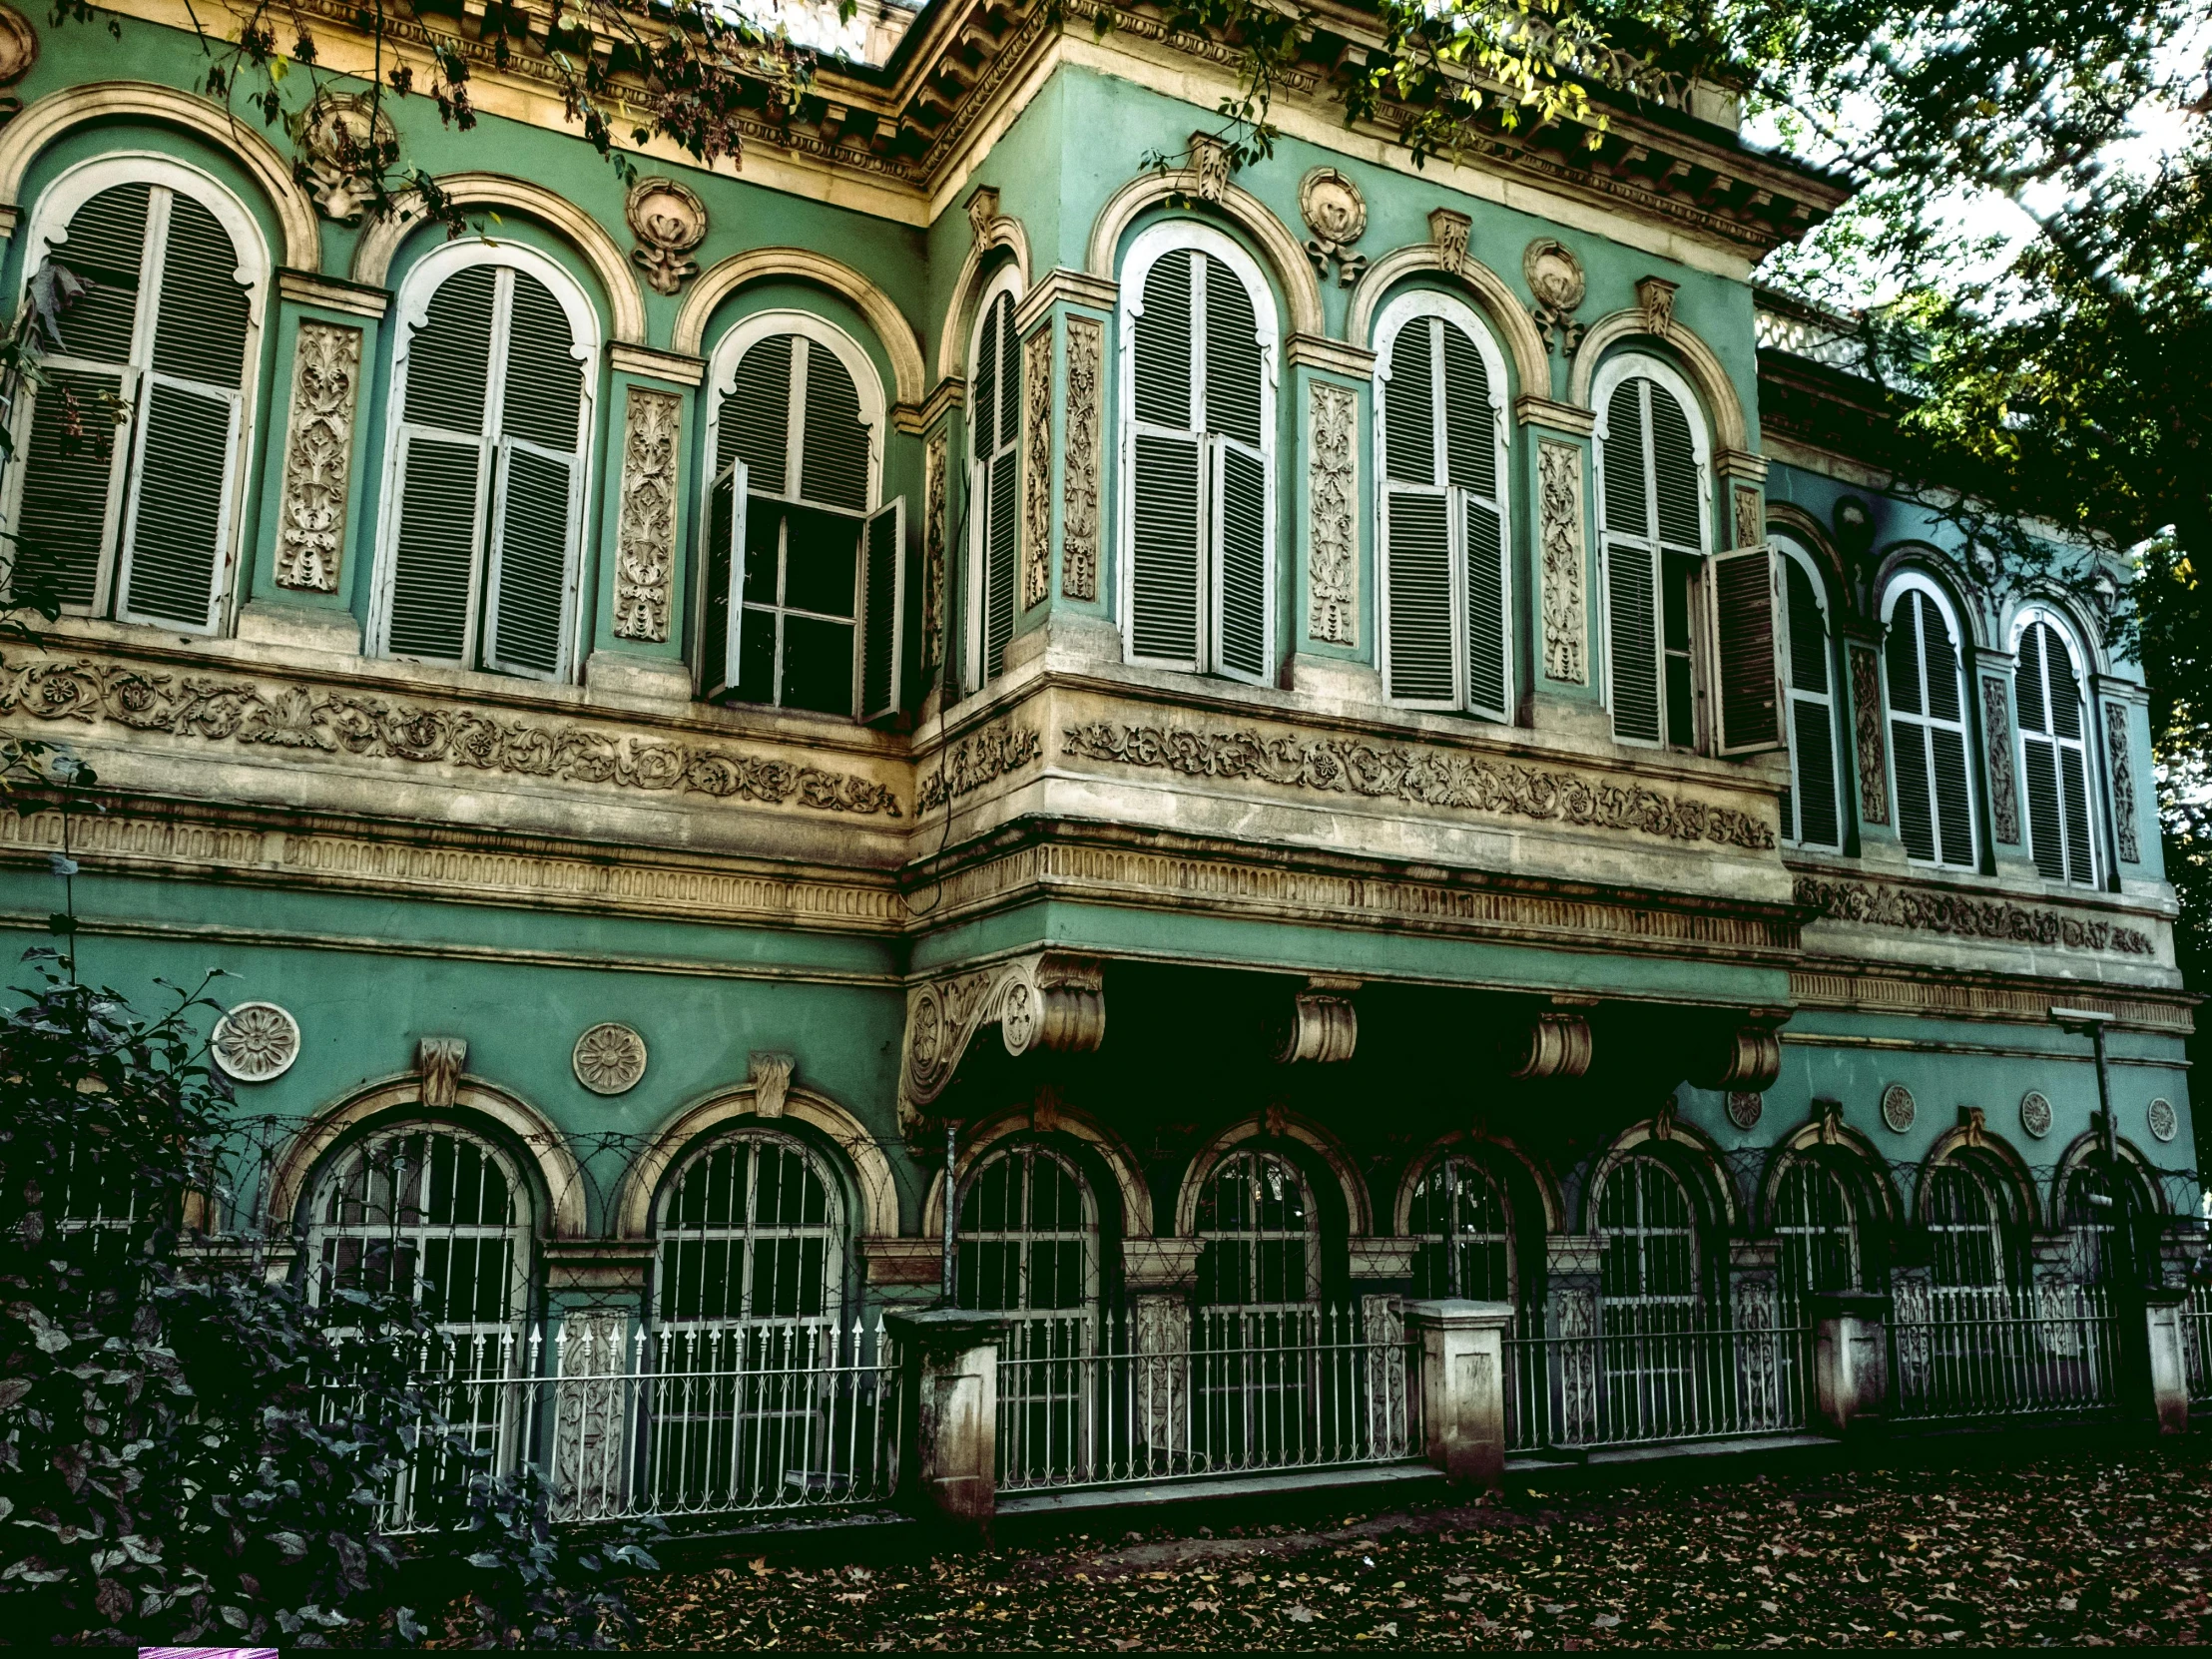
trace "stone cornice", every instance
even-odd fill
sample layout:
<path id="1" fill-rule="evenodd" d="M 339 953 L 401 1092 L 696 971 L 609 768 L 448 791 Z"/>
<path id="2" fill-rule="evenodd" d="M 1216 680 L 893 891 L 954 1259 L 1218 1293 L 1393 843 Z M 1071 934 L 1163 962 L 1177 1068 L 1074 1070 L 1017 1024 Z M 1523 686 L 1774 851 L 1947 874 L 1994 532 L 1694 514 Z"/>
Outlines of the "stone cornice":
<path id="1" fill-rule="evenodd" d="M 325 276 L 288 269 L 279 269 L 276 275 L 277 291 L 283 299 L 370 318 L 381 318 L 387 310 L 391 296 L 387 289 L 369 286 Z"/>
<path id="2" fill-rule="evenodd" d="M 1809 961 L 1792 967 L 1792 996 L 1802 1007 L 2047 1026 L 2051 1005 L 2086 1007 L 2112 1013 L 2121 1028 L 2185 1038 L 2194 1027 L 2193 1011 L 2202 998 L 2188 991 L 2159 991 L 2130 986 L 2090 988 L 2070 979 L 2061 985 L 2027 976 L 1914 968 L 1898 964 L 1836 966 Z M 1825 1041 L 1818 1033 L 1798 1032 L 1794 1040 Z"/>
<path id="3" fill-rule="evenodd" d="M 617 341 L 610 346 L 609 361 L 613 369 L 634 375 L 690 386 L 703 384 L 707 362 L 702 357 Z"/>
<path id="4" fill-rule="evenodd" d="M 1286 358 L 1291 367 L 1303 366 L 1358 380 L 1371 379 L 1376 370 L 1377 354 L 1373 351 L 1350 345 L 1342 341 L 1295 332 L 1287 339 Z"/>

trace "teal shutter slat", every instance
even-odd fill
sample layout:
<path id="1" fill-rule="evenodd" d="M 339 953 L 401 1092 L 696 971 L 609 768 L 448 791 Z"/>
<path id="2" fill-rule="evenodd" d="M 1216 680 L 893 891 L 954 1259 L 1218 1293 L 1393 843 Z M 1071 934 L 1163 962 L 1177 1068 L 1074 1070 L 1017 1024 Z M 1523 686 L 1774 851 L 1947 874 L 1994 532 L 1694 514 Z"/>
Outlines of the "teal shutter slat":
<path id="1" fill-rule="evenodd" d="M 775 335 L 757 341 L 747 348 L 735 372 L 733 389 L 723 402 L 719 418 L 717 470 L 739 461 L 747 468 L 753 492 L 774 496 L 786 495 L 793 348 L 795 335 Z"/>
<path id="2" fill-rule="evenodd" d="M 901 704 L 901 652 L 904 635 L 903 518 L 904 501 L 902 496 L 868 516 L 862 535 L 861 719 L 870 723 L 897 713 Z"/>
<path id="3" fill-rule="evenodd" d="M 1266 679 L 1268 668 L 1267 474 L 1264 460 L 1237 443 L 1221 442 L 1218 450 L 1217 525 L 1219 663 L 1224 673 L 1255 680 Z"/>
<path id="4" fill-rule="evenodd" d="M 1206 359 L 1205 363 L 1206 429 L 1256 449 L 1263 448 L 1262 418 L 1266 358 L 1257 334 L 1257 319 L 1251 295 L 1237 275 L 1217 259 L 1205 261 Z"/>
<path id="5" fill-rule="evenodd" d="M 1927 729 L 1915 720 L 1893 719 L 1892 740 L 1897 781 L 1900 835 L 1911 855 L 1924 861 L 1935 861 L 1937 849 L 1935 822 L 1935 806 L 1930 787 L 1930 758 Z"/>
<path id="6" fill-rule="evenodd" d="M 228 388 L 239 387 L 244 377 L 246 345 L 251 319 L 249 290 L 238 280 L 239 251 L 226 230 L 206 207 L 189 197 L 171 193 L 167 238 L 161 273 L 152 365 L 156 373 Z"/>
<path id="7" fill-rule="evenodd" d="M 1481 496 L 1495 498 L 1497 491 L 1494 419 L 1486 364 L 1476 344 L 1458 325 L 1439 319 L 1444 377 L 1443 413 L 1448 482 Z"/>
<path id="8" fill-rule="evenodd" d="M 572 452 L 579 447 L 583 391 L 583 365 L 574 352 L 574 337 L 567 314 L 552 292 L 526 272 L 513 273 L 510 327 L 500 422 L 501 436 L 522 439 L 555 451 Z"/>
<path id="9" fill-rule="evenodd" d="M 2074 741 L 2081 740 L 2081 688 L 2072 668 L 2072 658 L 2059 638 L 2045 625 L 2037 624 L 2035 628 L 2046 636 L 2043 655 L 2048 668 L 2051 729 L 2059 738 Z"/>
<path id="10" fill-rule="evenodd" d="M 1644 448 L 1644 427 L 1640 388 L 1643 382 L 1631 379 L 1616 387 L 1607 410 L 1607 434 L 1603 443 L 1604 526 L 1608 533 L 1644 538 L 1649 535 Z"/>
<path id="11" fill-rule="evenodd" d="M 401 437 L 399 519 L 394 540 L 387 638 L 392 655 L 458 663 L 466 654 L 469 602 L 476 550 L 480 445 L 476 443 L 407 432 Z"/>
<path id="12" fill-rule="evenodd" d="M 1423 485 L 1435 484 L 1433 371 L 1432 366 L 1432 317 L 1411 320 L 1400 330 L 1392 344 L 1389 375 L 1384 384 L 1384 465 L 1387 479 Z"/>
<path id="13" fill-rule="evenodd" d="M 984 316 L 976 359 L 976 377 L 972 404 L 971 453 L 977 459 L 987 460 L 996 446 L 1000 322 L 1005 308 L 995 299 Z"/>
<path id="14" fill-rule="evenodd" d="M 226 532 L 237 418 L 237 400 L 184 388 L 153 377 L 145 399 L 137 460 L 137 485 L 125 538 L 117 612 L 125 620 L 161 621 L 201 632 L 217 626 L 217 583 Z"/>
<path id="15" fill-rule="evenodd" d="M 2048 880 L 2061 881 L 2067 876 L 2061 826 L 2062 820 L 2055 745 L 2045 738 L 2030 737 L 2023 741 L 2024 790 L 2031 855 L 2040 873 Z"/>
<path id="16" fill-rule="evenodd" d="M 1660 539 L 1671 547 L 1693 552 L 1704 551 L 1700 506 L 1701 489 L 1689 417 L 1671 393 L 1654 382 L 1650 384 L 1651 437 Z"/>
<path id="17" fill-rule="evenodd" d="M 2066 879 L 2078 885 L 2093 885 L 2094 876 L 2084 756 L 2080 749 L 2068 746 L 2060 750 L 2060 774 L 2067 838 Z"/>
<path id="18" fill-rule="evenodd" d="M 131 427 L 115 425 L 112 411 L 122 383 L 121 374 L 50 367 L 34 394 L 30 433 L 22 455 L 24 471 L 14 544 L 11 589 L 18 600 L 40 592 L 67 607 L 91 607 L 96 601 L 119 445 L 128 444 Z"/>
<path id="19" fill-rule="evenodd" d="M 1507 622 L 1505 602 L 1507 576 L 1504 559 L 1504 537 L 1496 509 L 1470 496 L 1461 496 L 1466 598 L 1467 665 L 1467 703 L 1472 710 L 1501 720 L 1507 716 Z"/>
<path id="20" fill-rule="evenodd" d="M 1955 721 L 1959 720 L 1959 662 L 1941 617 L 1923 595 L 1915 596 L 1922 608 L 1922 626 L 1926 673 L 1924 687 L 1929 715 L 1936 720 Z"/>
<path id="21" fill-rule="evenodd" d="M 1962 733 L 1936 727 L 1930 732 L 1935 769 L 1935 784 L 1941 862 L 1960 867 L 1970 867 L 1973 862 L 1973 842 L 1970 817 L 1966 751 Z"/>
<path id="22" fill-rule="evenodd" d="M 1830 689 L 1826 619 L 1810 579 L 1795 559 L 1785 559 L 1784 566 L 1788 586 L 1792 684 L 1797 691 L 1826 696 Z"/>
<path id="23" fill-rule="evenodd" d="M 443 281 L 425 308 L 424 320 L 407 341 L 404 417 L 409 423 L 474 435 L 481 432 L 492 347 L 497 270 L 490 266 L 474 266 L 457 273 Z"/>
<path id="24" fill-rule="evenodd" d="M 1018 510 L 1017 497 L 1018 451 L 1009 447 L 995 456 L 982 476 L 985 495 L 984 540 L 984 677 L 993 678 L 1002 671 L 1005 647 L 1011 635 L 1015 618 Z"/>
<path id="25" fill-rule="evenodd" d="M 1201 555 L 1200 539 L 1201 447 L 1196 437 L 1139 433 L 1134 437 L 1132 476 L 1133 520 L 1131 586 L 1131 641 L 1135 656 L 1181 664 L 1195 664 L 1198 654 L 1198 608 Z"/>
<path id="26" fill-rule="evenodd" d="M 1807 844 L 1834 847 L 1840 842 L 1839 800 L 1832 710 L 1826 704 L 1805 700 L 1795 702 L 1794 745 L 1796 762 L 1794 800 L 1798 818 L 1796 837 Z"/>
<path id="27" fill-rule="evenodd" d="M 2023 732 L 2047 734 L 2050 730 L 2045 693 L 2043 654 L 2043 625 L 2033 623 L 2024 631 L 2020 643 L 2016 680 L 2017 702 L 2020 725 Z"/>
<path id="28" fill-rule="evenodd" d="M 1649 550 L 1617 542 L 1607 549 L 1608 656 L 1615 735 L 1636 742 L 1660 742 L 1659 651 L 1655 558 Z"/>
<path id="29" fill-rule="evenodd" d="M 1781 747 L 1785 741 L 1777 621 L 1775 552 L 1763 547 L 1713 557 L 1708 563 L 1711 627 L 1717 673 L 1715 751 L 1722 756 L 1740 755 Z"/>
<path id="30" fill-rule="evenodd" d="M 817 342 L 809 341 L 801 463 L 803 497 L 809 501 L 852 511 L 863 511 L 867 506 L 869 435 L 852 377 L 834 353 Z"/>
<path id="31" fill-rule="evenodd" d="M 1923 714 L 1919 619 L 1920 593 L 1908 593 L 1896 607 L 1886 642 L 1890 706 L 1894 712 L 1915 715 Z"/>
<path id="32" fill-rule="evenodd" d="M 712 701 L 734 692 L 739 683 L 739 646 L 743 631 L 731 626 L 740 601 L 738 582 L 743 573 L 734 567 L 734 551 L 744 545 L 744 524 L 748 478 L 742 462 L 725 468 L 709 494 L 707 518 L 706 572 L 703 585 L 701 671 L 704 695 Z"/>
<path id="33" fill-rule="evenodd" d="M 558 676 L 565 662 L 565 627 L 575 463 L 567 457 L 550 457 L 503 439 L 494 518 L 490 606 L 484 655 L 488 665 L 503 671 L 547 678 Z"/>
<path id="34" fill-rule="evenodd" d="M 1179 249 L 1162 257 L 1146 275 L 1141 311 L 1135 316 L 1133 352 L 1133 409 L 1137 421 L 1177 429 L 1192 427 L 1192 253 Z"/>
<path id="35" fill-rule="evenodd" d="M 144 182 L 104 190 L 81 206 L 71 220 L 66 236 L 52 248 L 49 259 L 87 283 L 86 290 L 62 312 L 59 329 L 64 353 L 105 363 L 124 364 L 132 354 L 152 187 Z"/>
<path id="36" fill-rule="evenodd" d="M 1386 494 L 1388 693 L 1396 701 L 1446 705 L 1453 699 L 1454 659 L 1452 645 L 1450 542 L 1446 497 L 1439 491 L 1392 489 Z"/>

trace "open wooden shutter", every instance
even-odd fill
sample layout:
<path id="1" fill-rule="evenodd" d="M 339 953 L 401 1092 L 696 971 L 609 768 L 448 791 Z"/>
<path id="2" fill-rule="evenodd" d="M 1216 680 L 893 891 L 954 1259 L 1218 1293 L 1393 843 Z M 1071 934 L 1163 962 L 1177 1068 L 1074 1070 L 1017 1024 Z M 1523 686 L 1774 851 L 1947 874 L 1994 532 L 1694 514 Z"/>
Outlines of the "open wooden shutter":
<path id="1" fill-rule="evenodd" d="M 1500 516 L 1493 506 L 1469 493 L 1460 495 L 1466 601 L 1465 616 L 1467 651 L 1466 703 L 1471 710 L 1501 720 L 1507 718 L 1509 691 L 1507 684 L 1508 618 L 1506 612 L 1507 580 L 1504 534 Z"/>
<path id="2" fill-rule="evenodd" d="M 1748 755 L 1785 747 L 1783 719 L 1787 652 L 1781 629 L 1781 556 L 1769 545 L 1714 556 L 1703 589 L 1708 597 L 1706 620 L 1717 678 L 1715 753 L 1724 756 Z"/>
<path id="3" fill-rule="evenodd" d="M 902 496 L 867 516 L 862 537 L 862 622 L 860 684 L 861 720 L 872 723 L 897 713 L 901 709 L 904 589 L 904 500 Z"/>
<path id="4" fill-rule="evenodd" d="M 444 280 L 425 308 L 424 320 L 406 343 L 406 380 L 397 461 L 398 519 L 393 536 L 385 646 L 394 656 L 458 663 L 466 658 L 470 633 L 473 581 L 482 532 L 487 456 L 483 432 L 493 341 L 497 270 L 475 265 Z"/>
<path id="5" fill-rule="evenodd" d="M 703 696 L 716 702 L 733 694 L 740 683 L 742 553 L 746 543 L 746 514 L 749 474 L 743 461 L 731 461 L 709 491 L 707 511 L 706 569 L 702 595 L 701 677 Z"/>
<path id="6" fill-rule="evenodd" d="M 1452 546 L 1447 499 L 1436 475 L 1432 317 L 1408 321 L 1392 341 L 1388 376 L 1382 383 L 1383 494 L 1382 529 L 1387 694 L 1397 702 L 1444 708 L 1455 703 L 1452 592 Z"/>
<path id="7" fill-rule="evenodd" d="M 1201 441 L 1193 430 L 1192 253 L 1179 249 L 1162 257 L 1147 274 L 1141 309 L 1134 319 L 1132 405 L 1138 429 L 1132 434 L 1130 454 L 1132 517 L 1130 576 L 1130 652 L 1134 658 L 1187 668 L 1199 667 L 1198 622 L 1203 571 L 1200 511 L 1206 484 Z"/>
<path id="8" fill-rule="evenodd" d="M 1213 438 L 1214 566 L 1216 572 L 1214 653 L 1221 673 L 1240 679 L 1264 683 L 1269 665 L 1267 522 L 1267 470 L 1261 454 L 1228 437 Z"/>
<path id="9" fill-rule="evenodd" d="M 1608 684 L 1615 736 L 1633 742 L 1657 744 L 1662 738 L 1659 665 L 1658 562 L 1651 522 L 1641 379 L 1629 379 L 1616 388 L 1609 403 L 1602 458 L 1605 532 Z"/>
<path id="10" fill-rule="evenodd" d="M 1935 806 L 1930 784 L 1930 761 L 1925 714 L 1920 626 L 1921 595 L 1908 592 L 1895 608 L 1886 644 L 1889 701 L 1892 712 L 1892 749 L 1897 786 L 1900 835 L 1912 856 L 1928 861 L 1936 859 Z"/>
<path id="11" fill-rule="evenodd" d="M 1507 718 L 1509 650 L 1505 537 L 1499 511 L 1495 429 L 1487 367 L 1475 342 L 1455 323 L 1437 320 L 1442 371 L 1442 425 L 1445 477 L 1455 500 L 1463 587 L 1463 625 L 1466 650 L 1464 700 L 1470 710 L 1500 720 Z"/>
<path id="12" fill-rule="evenodd" d="M 526 272 L 512 272 L 511 315 L 500 414 L 499 472 L 491 538 L 485 662 L 499 671 L 558 679 L 566 670 L 577 561 L 583 366 L 576 356 L 567 314 L 550 290 Z"/>
<path id="13" fill-rule="evenodd" d="M 89 608 L 98 604 L 102 551 L 109 538 L 117 469 L 128 460 L 131 426 L 117 427 L 111 410 L 122 394 L 124 373 L 49 367 L 33 396 L 29 436 L 18 457 L 23 468 L 9 589 L 18 602 L 36 592 L 66 607 Z"/>

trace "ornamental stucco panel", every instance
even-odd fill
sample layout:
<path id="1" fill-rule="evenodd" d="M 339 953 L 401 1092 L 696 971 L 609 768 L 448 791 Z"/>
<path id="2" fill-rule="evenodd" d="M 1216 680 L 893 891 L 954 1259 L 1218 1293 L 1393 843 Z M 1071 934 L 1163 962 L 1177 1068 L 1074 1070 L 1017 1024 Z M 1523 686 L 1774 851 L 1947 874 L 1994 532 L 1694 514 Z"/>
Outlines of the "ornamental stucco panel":
<path id="1" fill-rule="evenodd" d="M 922 595 L 922 668 L 925 675 L 944 662 L 944 612 L 947 571 L 947 518 L 948 436 L 942 429 L 930 437 L 925 453 Z"/>
<path id="2" fill-rule="evenodd" d="M 290 416 L 287 423 L 277 532 L 276 580 L 280 587 L 325 593 L 337 590 L 347 519 L 362 340 L 359 328 L 305 319 L 300 323 L 295 346 Z"/>
<path id="3" fill-rule="evenodd" d="M 1072 314 L 1066 319 L 1067 383 L 1067 431 L 1064 456 L 1062 590 L 1071 599 L 1096 600 L 1100 549 L 1100 510 L 1103 445 L 1103 324 L 1094 318 Z"/>
<path id="4" fill-rule="evenodd" d="M 1541 566 L 1541 607 L 1545 677 L 1564 684 L 1587 683 L 1585 648 L 1586 625 L 1582 453 L 1575 445 L 1540 440 L 1538 447 L 1538 537 Z"/>
<path id="5" fill-rule="evenodd" d="M 1309 633 L 1315 640 L 1351 646 L 1358 643 L 1357 452 L 1357 400 L 1352 390 L 1318 381 L 1310 386 L 1308 495 L 1309 523 Z"/>
<path id="6" fill-rule="evenodd" d="M 2013 746 L 2006 684 L 1998 677 L 1987 676 L 1980 681 L 1991 816 L 1994 839 L 2005 844 L 2018 844 L 2020 837 L 2017 794 L 2013 763 Z"/>
<path id="7" fill-rule="evenodd" d="M 632 385 L 627 395 L 619 505 L 614 632 L 619 639 L 663 643 L 669 638 L 677 536 L 678 444 L 682 405 L 678 395 Z"/>
<path id="8" fill-rule="evenodd" d="M 1024 611 L 1043 602 L 1050 590 L 1052 419 L 1052 330 L 1046 323 L 1022 342 L 1022 434 L 1023 438 L 1021 596 Z"/>
<path id="9" fill-rule="evenodd" d="M 2123 862 L 2137 863 L 2141 861 L 2127 705 L 2112 702 L 2104 707 L 2114 828 L 2119 856 Z"/>
<path id="10" fill-rule="evenodd" d="M 1884 737 L 1882 727 L 1879 663 L 1873 647 L 1855 641 L 1848 647 L 1856 754 L 1859 775 L 1861 819 L 1867 824 L 1887 826 L 1891 821 Z"/>

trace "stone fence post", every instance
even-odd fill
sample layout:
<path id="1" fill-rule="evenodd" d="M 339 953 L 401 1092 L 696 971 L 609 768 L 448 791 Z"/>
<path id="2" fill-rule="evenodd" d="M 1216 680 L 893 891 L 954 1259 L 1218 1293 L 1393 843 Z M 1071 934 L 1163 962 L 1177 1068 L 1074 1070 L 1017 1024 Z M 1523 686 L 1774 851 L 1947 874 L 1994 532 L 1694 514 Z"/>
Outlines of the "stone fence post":
<path id="1" fill-rule="evenodd" d="M 1806 1300 L 1814 1330 L 1814 1398 L 1811 1402 L 1813 1422 L 1830 1434 L 1843 1437 L 1860 1421 L 1879 1421 L 1888 1414 L 1889 1396 L 1887 1321 L 1889 1306 L 1887 1297 L 1851 1293 L 1813 1295 Z"/>
<path id="2" fill-rule="evenodd" d="M 2187 1433 L 2190 1413 L 2186 1356 L 2186 1290 L 2151 1287 L 2140 1293 L 2140 1337 L 2123 1330 L 2122 1341 L 2141 1341 L 2145 1349 L 2138 1364 L 2130 1368 L 2140 1380 L 2137 1405 L 2148 1413 L 2162 1434 Z M 2119 1317 L 2132 1323 L 2138 1317 L 2126 1304 L 2136 1299 L 2128 1298 L 2120 1302 Z"/>
<path id="3" fill-rule="evenodd" d="M 1003 1316 L 961 1309 L 886 1312 L 883 1323 L 899 1345 L 899 1397 L 897 1440 L 900 1496 L 915 1508 L 968 1531 L 986 1530 L 995 1512 L 997 1366 L 1005 1325 Z"/>
<path id="4" fill-rule="evenodd" d="M 1454 1484 L 1494 1489 L 1501 1484 L 1505 1449 L 1505 1377 L 1504 1334 L 1514 1315 L 1510 1303 L 1457 1300 L 1409 1301 L 1402 1310 L 1407 1340 L 1417 1348 L 1417 1384 L 1426 1458 Z"/>

